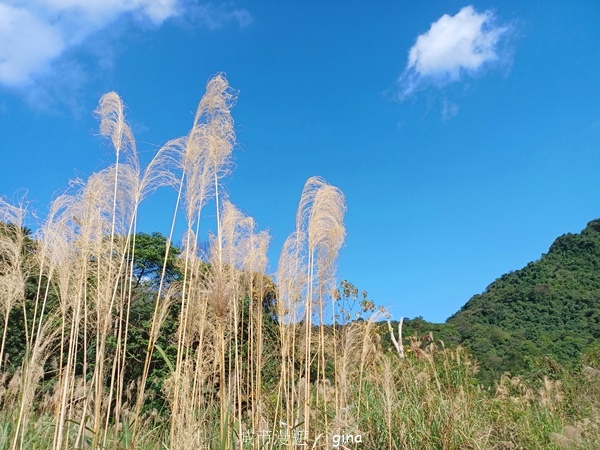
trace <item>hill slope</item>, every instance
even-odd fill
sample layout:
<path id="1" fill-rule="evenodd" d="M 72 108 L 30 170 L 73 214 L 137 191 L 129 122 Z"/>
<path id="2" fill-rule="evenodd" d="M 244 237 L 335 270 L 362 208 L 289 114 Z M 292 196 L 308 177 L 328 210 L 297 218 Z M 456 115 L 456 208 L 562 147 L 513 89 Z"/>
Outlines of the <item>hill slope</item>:
<path id="1" fill-rule="evenodd" d="M 516 373 L 533 370 L 542 357 L 548 356 L 561 364 L 568 364 L 577 360 L 582 350 L 600 340 L 600 218 L 590 222 L 580 234 L 566 234 L 556 239 L 546 254 L 536 261 L 519 270 L 505 274 L 488 286 L 485 292 L 474 296 L 455 314 L 447 320 L 448 329 L 458 334 L 460 342 L 467 346 L 480 362 L 484 371 L 498 373 L 506 370 Z"/>

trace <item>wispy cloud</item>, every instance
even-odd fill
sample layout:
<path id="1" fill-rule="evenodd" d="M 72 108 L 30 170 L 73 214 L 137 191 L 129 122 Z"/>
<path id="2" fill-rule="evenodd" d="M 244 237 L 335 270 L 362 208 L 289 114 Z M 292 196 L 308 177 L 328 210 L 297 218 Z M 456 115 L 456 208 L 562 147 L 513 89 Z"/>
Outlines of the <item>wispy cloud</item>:
<path id="1" fill-rule="evenodd" d="M 70 49 L 81 44 L 88 37 L 108 26 L 121 16 L 129 14 L 139 21 L 158 26 L 165 20 L 178 14 L 177 0 L 48 0 L 42 1 L 26 0 L 14 4 L 0 3 L 0 84 L 10 87 L 26 86 L 32 83 L 36 77 L 52 70 L 52 63 Z"/>
<path id="2" fill-rule="evenodd" d="M 456 104 L 450 101 L 446 98 L 442 99 L 441 114 L 442 120 L 446 121 L 457 115 L 460 107 Z"/>
<path id="3" fill-rule="evenodd" d="M 0 4 L 0 83 L 10 86 L 25 84 L 29 81 L 32 74 L 41 70 L 45 63 L 55 58 L 63 52 L 67 45 L 61 33 L 56 28 L 25 9 L 4 4 Z"/>
<path id="4" fill-rule="evenodd" d="M 196 22 L 201 24 L 210 30 L 218 30 L 232 23 L 242 28 L 249 26 L 254 20 L 251 14 L 245 9 L 236 7 L 232 4 L 223 4 L 219 5 L 209 4 L 199 4 L 189 8 L 192 19 Z"/>
<path id="5" fill-rule="evenodd" d="M 88 39 L 104 30 L 117 21 L 126 18 L 139 26 L 146 28 L 156 28 L 170 18 L 185 16 L 191 13 L 197 24 L 214 30 L 229 22 L 244 28 L 252 21 L 252 17 L 248 11 L 235 7 L 231 4 L 217 6 L 210 4 L 199 4 L 186 0 L 0 0 L 0 86 L 19 89 L 30 88 L 41 79 L 51 79 L 62 62 L 61 58 L 70 51 L 81 47 Z M 106 62 L 99 61 L 99 65 L 106 66 Z"/>
<path id="6" fill-rule="evenodd" d="M 440 87 L 475 74 L 494 63 L 502 61 L 504 56 L 499 53 L 500 43 L 510 35 L 511 25 L 498 25 L 493 11 L 478 13 L 471 5 L 463 8 L 454 16 L 444 15 L 431 25 L 430 29 L 418 37 L 409 52 L 407 64 L 399 79 L 399 98 L 404 99 L 416 92 L 429 86 Z M 450 107 L 445 114 L 455 115 Z"/>

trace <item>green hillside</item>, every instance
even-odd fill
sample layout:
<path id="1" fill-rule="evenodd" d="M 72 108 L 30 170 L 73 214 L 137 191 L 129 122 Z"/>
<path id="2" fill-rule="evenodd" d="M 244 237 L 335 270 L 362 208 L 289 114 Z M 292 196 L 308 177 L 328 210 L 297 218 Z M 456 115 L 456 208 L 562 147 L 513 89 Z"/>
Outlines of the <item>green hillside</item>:
<path id="1" fill-rule="evenodd" d="M 502 372 L 507 370 L 516 373 L 534 370 L 546 356 L 564 366 L 577 360 L 583 350 L 597 342 L 600 337 L 600 218 L 589 223 L 580 234 L 566 234 L 556 239 L 546 254 L 536 261 L 519 270 L 505 274 L 488 286 L 484 293 L 473 296 L 458 312 L 448 319 L 447 324 L 456 329 L 461 340 L 478 359 L 484 372 Z"/>
<path id="2" fill-rule="evenodd" d="M 404 334 L 406 338 L 416 335 L 421 337 L 431 331 L 448 345 L 463 344 L 479 361 L 482 379 L 489 381 L 496 379 L 506 370 L 514 374 L 538 372 L 557 365 L 568 366 L 580 360 L 581 352 L 599 343 L 600 333 L 600 218 L 589 223 L 580 234 L 566 234 L 556 239 L 547 253 L 538 260 L 530 263 L 522 269 L 505 274 L 490 284 L 483 293 L 475 295 L 455 314 L 443 324 L 431 324 L 420 318 L 405 321 Z"/>

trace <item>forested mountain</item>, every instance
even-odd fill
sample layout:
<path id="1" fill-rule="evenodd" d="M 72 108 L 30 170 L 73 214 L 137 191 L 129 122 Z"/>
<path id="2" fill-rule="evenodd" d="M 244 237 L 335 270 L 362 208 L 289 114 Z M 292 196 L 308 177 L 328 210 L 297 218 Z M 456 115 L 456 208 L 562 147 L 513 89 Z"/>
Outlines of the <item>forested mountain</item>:
<path id="1" fill-rule="evenodd" d="M 447 320 L 446 324 L 431 324 L 430 328 L 451 343 L 459 342 L 466 346 L 479 361 L 484 378 L 490 378 L 507 371 L 518 373 L 534 371 L 541 366 L 556 363 L 567 366 L 578 360 L 583 350 L 598 343 L 600 336 L 600 218 L 589 223 L 580 234 L 566 234 L 556 239 L 546 254 L 523 268 L 503 275 L 488 286 L 484 293 L 475 295 L 455 314 Z M 407 332 L 425 332 L 429 327 L 421 319 L 407 321 Z"/>

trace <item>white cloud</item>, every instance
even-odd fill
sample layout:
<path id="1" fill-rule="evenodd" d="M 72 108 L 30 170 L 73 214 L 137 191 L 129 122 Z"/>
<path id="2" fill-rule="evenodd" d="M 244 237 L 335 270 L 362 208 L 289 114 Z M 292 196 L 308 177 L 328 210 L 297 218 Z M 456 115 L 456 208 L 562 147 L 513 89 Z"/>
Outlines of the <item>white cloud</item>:
<path id="1" fill-rule="evenodd" d="M 32 73 L 40 71 L 46 62 L 56 57 L 64 51 L 66 44 L 60 32 L 54 27 L 24 9 L 0 3 L 0 83 L 10 86 L 17 85 L 28 82 Z"/>
<path id="2" fill-rule="evenodd" d="M 15 88 L 31 87 L 39 77 L 53 76 L 53 72 L 60 64 L 60 58 L 70 50 L 78 48 L 89 38 L 105 29 L 123 17 L 133 18 L 138 25 L 157 27 L 170 18 L 186 15 L 191 8 L 198 7 L 188 0 L 0 0 L 0 85 Z M 253 18 L 245 9 L 235 9 L 229 4 L 221 7 L 206 6 L 203 14 L 196 14 L 199 23 L 209 28 L 220 28 L 225 21 L 235 22 L 242 27 L 248 25 Z"/>
<path id="3" fill-rule="evenodd" d="M 105 24 L 111 21 L 116 17 L 127 12 L 135 12 L 140 14 L 154 23 L 159 24 L 168 18 L 177 14 L 177 0 L 39 0 L 35 2 L 30 2 L 38 5 L 42 10 L 46 10 L 49 14 L 74 13 L 85 17 L 88 22 L 96 23 L 100 25 Z"/>
<path id="4" fill-rule="evenodd" d="M 25 86 L 32 83 L 33 78 L 51 69 L 51 64 L 60 56 L 70 49 L 80 44 L 88 37 L 106 27 L 124 14 L 133 14 L 139 20 L 149 22 L 154 25 L 159 25 L 168 18 L 177 15 L 177 0 L 27 0 L 19 2 L 14 7 L 4 2 L 0 2 L 0 84 L 11 87 Z"/>
<path id="5" fill-rule="evenodd" d="M 498 46 L 501 40 L 507 36 L 510 26 L 497 26 L 493 12 L 487 11 L 478 14 L 471 5 L 463 8 L 454 16 L 444 15 L 432 25 L 428 31 L 417 38 L 415 43 L 409 52 L 407 65 L 399 81 L 401 89 L 400 97 L 404 98 L 416 91 L 429 85 L 442 86 L 446 84 L 460 80 L 463 76 L 475 74 L 491 63 L 499 61 Z"/>

